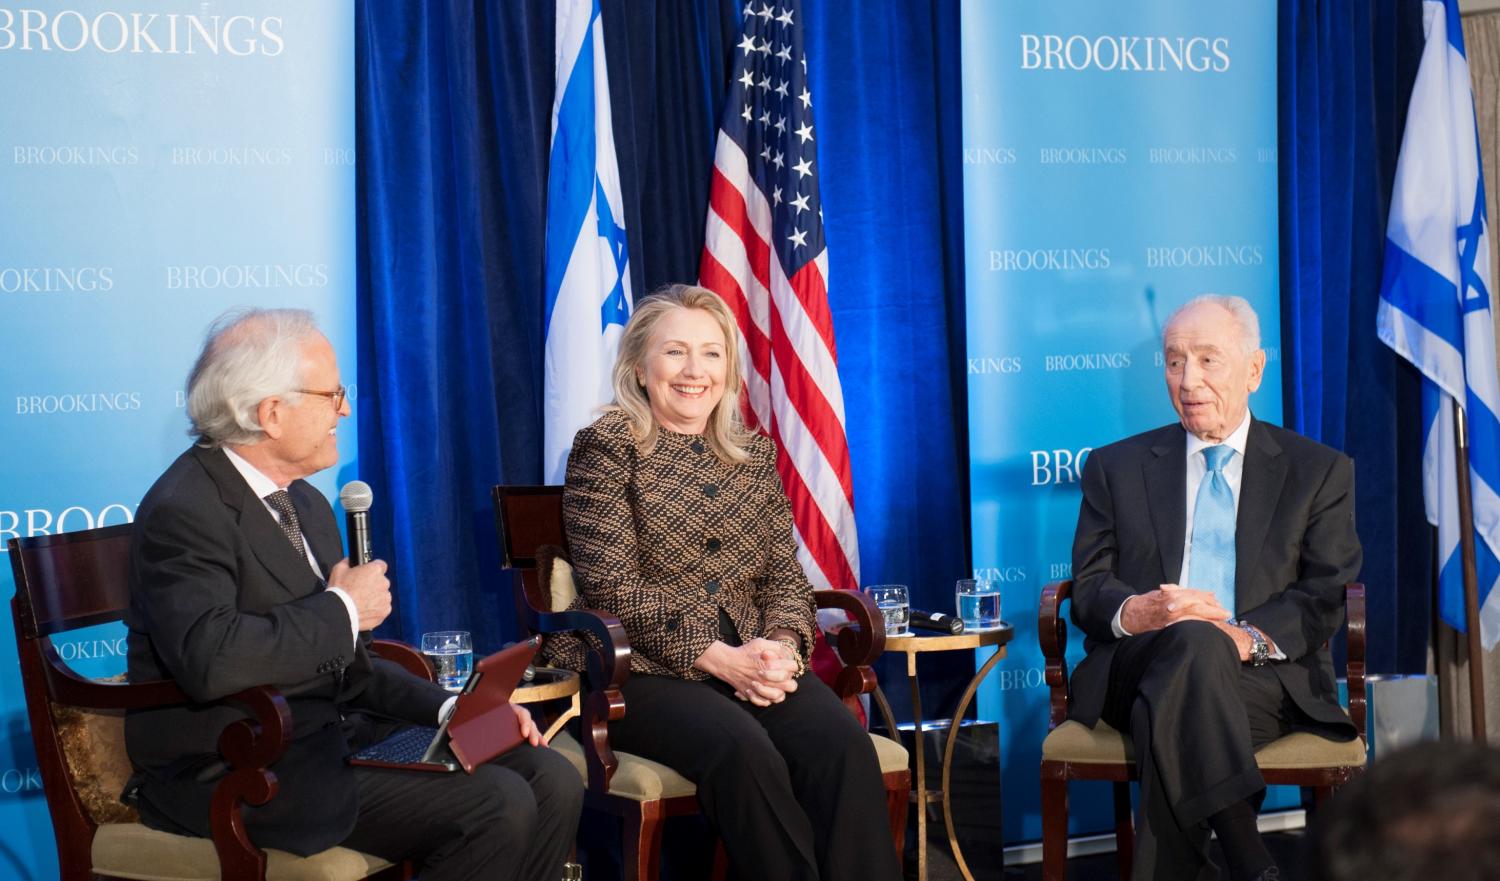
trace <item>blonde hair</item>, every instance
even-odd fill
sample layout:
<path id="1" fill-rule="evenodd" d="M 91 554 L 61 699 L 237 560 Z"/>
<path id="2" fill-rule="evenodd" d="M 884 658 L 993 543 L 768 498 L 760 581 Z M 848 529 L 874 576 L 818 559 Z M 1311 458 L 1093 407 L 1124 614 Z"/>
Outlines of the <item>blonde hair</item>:
<path id="1" fill-rule="evenodd" d="M 632 436 L 641 455 L 648 455 L 654 450 L 658 437 L 658 428 L 646 390 L 637 377 L 637 371 L 643 368 L 657 326 L 664 317 L 677 309 L 694 309 L 706 312 L 717 322 L 724 336 L 726 366 L 723 396 L 709 417 L 704 436 L 708 445 L 723 462 L 739 464 L 749 460 L 747 448 L 755 434 L 745 426 L 740 410 L 741 373 L 736 323 L 728 307 L 718 295 L 702 287 L 684 284 L 672 284 L 657 290 L 637 304 L 624 330 L 612 376 L 615 399 L 609 409 L 618 409 L 626 415 Z"/>

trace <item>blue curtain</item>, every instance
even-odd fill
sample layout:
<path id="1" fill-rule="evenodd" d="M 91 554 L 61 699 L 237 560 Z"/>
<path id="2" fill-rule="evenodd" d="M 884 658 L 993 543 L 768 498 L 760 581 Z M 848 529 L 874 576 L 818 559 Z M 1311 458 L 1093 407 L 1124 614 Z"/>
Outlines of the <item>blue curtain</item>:
<path id="1" fill-rule="evenodd" d="M 1372 672 L 1423 673 L 1431 630 L 1432 536 L 1423 516 L 1418 373 L 1377 340 L 1374 332 L 1388 205 L 1410 91 L 1422 45 L 1420 0 L 1282 0 L 1280 7 L 1280 167 L 1283 378 L 1287 426 L 1346 451 L 1356 460 L 1358 529 L 1365 551 L 1363 578 L 1368 588 L 1369 665 Z"/>

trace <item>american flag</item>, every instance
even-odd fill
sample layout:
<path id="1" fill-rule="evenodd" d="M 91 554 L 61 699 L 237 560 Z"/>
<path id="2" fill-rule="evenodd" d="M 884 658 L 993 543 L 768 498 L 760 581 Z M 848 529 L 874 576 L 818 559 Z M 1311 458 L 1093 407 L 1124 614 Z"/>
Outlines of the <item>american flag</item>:
<path id="1" fill-rule="evenodd" d="M 746 365 L 746 421 L 778 440 L 780 474 L 793 511 L 801 562 L 815 588 L 857 589 L 859 564 L 850 462 L 832 319 L 827 300 L 828 268 L 819 187 L 817 144 L 798 0 L 769 3 L 751 1 L 745 6 L 742 38 L 735 52 L 731 83 L 717 145 L 700 282 L 723 297 L 737 317 L 742 360 Z"/>

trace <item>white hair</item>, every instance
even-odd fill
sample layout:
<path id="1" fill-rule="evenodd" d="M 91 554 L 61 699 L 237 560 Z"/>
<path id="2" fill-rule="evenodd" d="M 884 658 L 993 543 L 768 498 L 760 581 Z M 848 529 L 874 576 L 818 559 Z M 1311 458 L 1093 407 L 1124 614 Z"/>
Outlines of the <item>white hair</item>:
<path id="1" fill-rule="evenodd" d="M 187 379 L 186 407 L 192 426 L 188 433 L 197 437 L 200 443 L 212 447 L 253 444 L 264 438 L 257 412 L 260 402 L 269 397 L 284 396 L 294 403 L 300 396 L 303 342 L 320 332 L 310 310 L 241 308 L 224 313 L 211 324 L 202 349 Z"/>
<path id="2" fill-rule="evenodd" d="M 1261 340 L 1259 320 L 1253 308 L 1245 298 L 1239 296 L 1210 293 L 1206 293 L 1193 298 L 1172 312 L 1163 327 L 1163 337 L 1181 314 L 1199 305 L 1214 305 L 1228 311 L 1239 327 L 1239 337 L 1244 355 L 1249 356 L 1261 348 Z"/>

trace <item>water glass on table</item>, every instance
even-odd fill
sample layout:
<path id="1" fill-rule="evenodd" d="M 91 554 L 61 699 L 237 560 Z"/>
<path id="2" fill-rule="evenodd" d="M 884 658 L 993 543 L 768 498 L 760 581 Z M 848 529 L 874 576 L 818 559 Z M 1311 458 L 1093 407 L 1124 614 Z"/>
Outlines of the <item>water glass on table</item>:
<path id="1" fill-rule="evenodd" d="M 907 634 L 909 621 L 909 599 L 908 590 L 905 585 L 876 585 L 864 588 L 864 592 L 873 600 L 883 616 L 887 636 Z"/>
<path id="2" fill-rule="evenodd" d="M 473 669 L 473 654 L 470 633 L 466 631 L 452 630 L 423 633 L 421 651 L 427 656 L 435 671 L 437 683 L 450 692 L 461 692 Z"/>
<path id="3" fill-rule="evenodd" d="M 959 616 L 963 621 L 965 630 L 984 629 L 992 629 L 1001 625 L 1001 594 L 998 584 L 988 579 L 978 578 L 957 579 L 956 586 L 956 605 Z"/>

